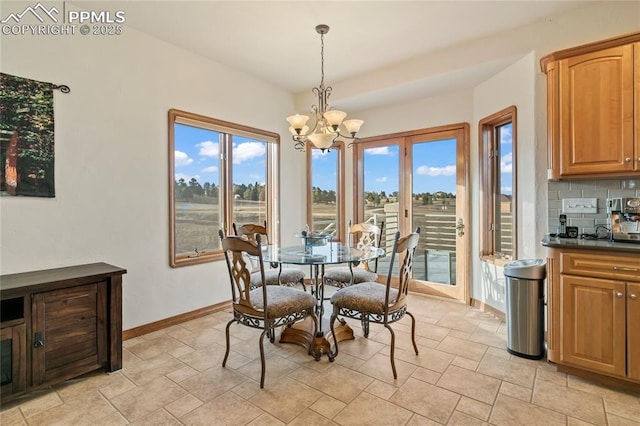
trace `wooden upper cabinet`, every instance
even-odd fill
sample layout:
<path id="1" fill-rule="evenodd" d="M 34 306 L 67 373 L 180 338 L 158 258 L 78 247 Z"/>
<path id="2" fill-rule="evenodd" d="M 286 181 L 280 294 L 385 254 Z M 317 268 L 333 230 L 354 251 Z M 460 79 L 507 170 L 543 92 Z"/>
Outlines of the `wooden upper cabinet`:
<path id="1" fill-rule="evenodd" d="M 554 53 L 542 59 L 543 70 L 547 75 L 548 155 L 549 179 L 609 176 L 640 176 L 640 112 L 634 103 L 640 103 L 640 33 L 639 33 Z"/>

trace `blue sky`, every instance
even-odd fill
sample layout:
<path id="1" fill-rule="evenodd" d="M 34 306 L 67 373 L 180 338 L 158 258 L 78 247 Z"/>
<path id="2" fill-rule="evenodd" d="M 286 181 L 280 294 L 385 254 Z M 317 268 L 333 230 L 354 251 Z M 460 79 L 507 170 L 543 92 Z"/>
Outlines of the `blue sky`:
<path id="1" fill-rule="evenodd" d="M 447 139 L 413 144 L 413 192 L 418 193 L 443 191 L 449 193 L 456 194 L 456 146 L 455 139 Z M 365 191 L 384 192 L 388 195 L 399 189 L 399 149 L 397 145 L 365 149 Z M 501 138 L 501 179 L 503 183 L 502 194 L 512 194 L 512 147 L 511 143 L 512 125 L 510 124 L 502 127 Z"/>
<path id="2" fill-rule="evenodd" d="M 218 187 L 220 183 L 219 174 L 219 133 L 214 131 L 180 124 L 176 124 L 174 137 L 175 141 L 175 179 L 184 178 L 187 182 L 194 176 L 202 185 L 206 182 L 215 183 Z M 246 184 L 257 182 L 264 185 L 266 173 L 265 167 L 266 149 L 266 142 L 259 141 L 239 136 L 234 136 L 233 153 L 233 183 Z"/>
<path id="3" fill-rule="evenodd" d="M 183 177 L 187 181 L 195 176 L 201 184 L 208 181 L 219 185 L 218 160 L 219 156 L 218 133 L 213 131 L 184 125 L 175 124 L 175 167 L 176 179 Z M 424 143 L 413 144 L 413 173 L 414 193 L 445 191 L 455 194 L 455 173 L 456 155 L 454 138 Z M 399 153 L 397 145 L 365 149 L 365 190 L 390 194 L 399 189 Z M 234 135 L 233 159 L 234 183 L 264 183 L 266 174 L 265 165 L 266 143 Z M 336 150 L 323 153 L 319 150 L 313 150 L 313 185 L 325 190 L 336 190 Z M 512 152 L 511 139 L 512 125 L 502 126 L 501 139 L 502 194 L 512 194 Z"/>

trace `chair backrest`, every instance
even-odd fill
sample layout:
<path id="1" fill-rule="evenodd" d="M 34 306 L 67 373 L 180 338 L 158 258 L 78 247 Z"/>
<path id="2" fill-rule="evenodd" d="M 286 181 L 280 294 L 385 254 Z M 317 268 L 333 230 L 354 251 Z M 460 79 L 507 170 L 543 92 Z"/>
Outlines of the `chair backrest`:
<path id="1" fill-rule="evenodd" d="M 400 232 L 396 232 L 389 266 L 389 270 L 386 284 L 387 288 L 386 293 L 385 306 L 391 309 L 403 304 L 408 292 L 410 278 L 416 249 L 419 239 L 420 228 L 418 227 L 414 232 L 401 238 Z M 396 299 L 390 307 L 389 297 L 395 259 L 396 255 L 404 255 L 399 271 L 398 292 Z"/>
<path id="2" fill-rule="evenodd" d="M 270 242 L 267 230 L 266 220 L 263 225 L 255 224 L 246 224 L 239 226 L 234 223 L 232 225 L 234 231 L 234 235 L 241 237 L 244 237 L 250 240 L 255 242 L 256 235 L 261 235 L 264 242 L 269 246 Z"/>
<path id="3" fill-rule="evenodd" d="M 233 303 L 246 313 L 258 313 L 252 302 L 250 297 L 251 283 L 251 266 L 247 261 L 247 257 L 253 257 L 258 259 L 262 282 L 264 306 L 267 306 L 267 300 L 264 270 L 262 259 L 261 238 L 260 234 L 257 234 L 254 241 L 238 236 L 229 236 L 225 237 L 223 231 L 219 230 L 222 246 L 227 264 L 228 268 L 232 294 L 232 299 Z"/>
<path id="4" fill-rule="evenodd" d="M 349 226 L 349 234 L 350 242 L 352 237 L 359 235 L 359 240 L 354 244 L 357 249 L 365 251 L 372 247 L 380 247 L 384 225 L 384 221 L 382 221 L 379 226 L 374 224 L 365 222 L 352 225 Z M 377 273 L 378 261 L 377 257 L 374 262 L 374 266 L 372 269 L 368 263 L 368 262 L 363 266 L 367 269 Z"/>

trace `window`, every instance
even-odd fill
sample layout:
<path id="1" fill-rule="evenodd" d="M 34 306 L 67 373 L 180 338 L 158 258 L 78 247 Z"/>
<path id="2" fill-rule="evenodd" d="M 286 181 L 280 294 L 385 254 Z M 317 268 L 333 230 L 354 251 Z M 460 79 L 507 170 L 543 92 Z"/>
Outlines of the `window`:
<path id="1" fill-rule="evenodd" d="M 309 143 L 307 150 L 308 189 L 307 202 L 307 223 L 312 231 L 319 232 L 332 233 L 335 239 L 344 241 L 344 234 L 345 230 L 344 223 L 345 210 L 344 195 L 344 144 L 337 141 L 330 150 L 313 149 Z"/>
<path id="2" fill-rule="evenodd" d="M 170 266 L 177 267 L 223 259 L 218 230 L 223 229 L 226 235 L 232 231 L 232 223 L 262 223 L 266 221 L 272 242 L 277 242 L 278 158 L 279 134 L 273 133 L 186 112 L 172 109 L 169 114 L 170 202 Z"/>
<path id="3" fill-rule="evenodd" d="M 480 254 L 483 259 L 493 261 L 507 261 L 516 258 L 516 133 L 516 106 L 512 106 L 481 120 L 479 124 L 481 165 L 481 199 Z"/>

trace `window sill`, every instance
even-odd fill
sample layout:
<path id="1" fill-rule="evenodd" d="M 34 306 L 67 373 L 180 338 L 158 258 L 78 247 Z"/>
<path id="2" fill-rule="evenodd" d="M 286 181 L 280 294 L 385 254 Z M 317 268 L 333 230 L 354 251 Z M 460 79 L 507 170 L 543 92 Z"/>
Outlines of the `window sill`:
<path id="1" fill-rule="evenodd" d="M 491 255 L 483 255 L 485 256 L 481 256 L 481 261 L 492 264 L 496 266 L 503 267 L 508 263 L 512 261 L 514 259 Z"/>

